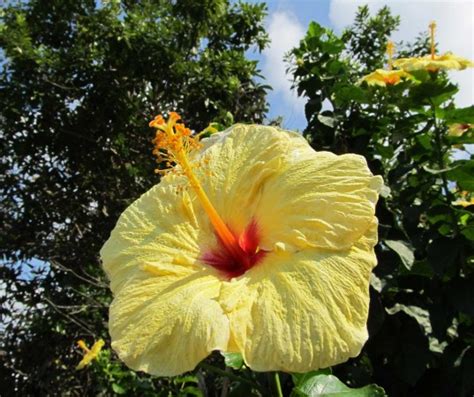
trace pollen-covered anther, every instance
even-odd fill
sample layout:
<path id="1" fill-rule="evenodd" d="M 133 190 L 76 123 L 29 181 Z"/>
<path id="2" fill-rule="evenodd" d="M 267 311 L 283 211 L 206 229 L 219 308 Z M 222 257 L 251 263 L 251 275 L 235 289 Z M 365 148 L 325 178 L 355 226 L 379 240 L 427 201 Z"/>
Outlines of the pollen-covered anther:
<path id="1" fill-rule="evenodd" d="M 152 153 L 157 157 L 157 162 L 165 168 L 159 168 L 154 171 L 157 173 L 167 173 L 174 165 L 182 163 L 183 156 L 186 156 L 188 153 L 201 147 L 199 141 L 192 136 L 192 131 L 182 123 L 177 123 L 181 118 L 179 114 L 175 112 L 170 112 L 167 122 L 162 115 L 156 116 L 149 124 L 149 126 L 157 129 L 155 137 L 152 141 L 154 148 Z"/>
<path id="2" fill-rule="evenodd" d="M 165 124 L 164 117 L 163 119 L 162 115 L 157 115 L 151 122 L 150 120 L 149 126 L 151 127 L 158 128 L 163 125 Z"/>

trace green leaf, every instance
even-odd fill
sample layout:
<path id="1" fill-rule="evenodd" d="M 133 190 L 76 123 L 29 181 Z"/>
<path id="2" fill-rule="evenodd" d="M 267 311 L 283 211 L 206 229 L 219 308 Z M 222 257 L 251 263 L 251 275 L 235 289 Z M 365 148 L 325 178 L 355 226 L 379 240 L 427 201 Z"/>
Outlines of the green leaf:
<path id="1" fill-rule="evenodd" d="M 353 389 L 348 387 L 333 375 L 323 374 L 318 374 L 304 379 L 304 381 L 295 387 L 292 394 L 293 397 L 299 396 L 304 397 L 381 397 L 386 396 L 385 391 L 381 387 L 372 384 L 361 388 Z"/>
<path id="2" fill-rule="evenodd" d="M 346 104 L 347 103 L 353 101 L 357 103 L 368 103 L 368 97 L 366 92 L 362 88 L 352 85 L 339 84 L 335 89 L 335 100 L 338 105 Z"/>
<path id="3" fill-rule="evenodd" d="M 442 117 L 447 124 L 458 123 L 474 123 L 474 105 L 465 108 L 444 110 Z"/>
<path id="4" fill-rule="evenodd" d="M 178 376 L 173 379 L 173 382 L 176 384 L 195 383 L 198 383 L 198 379 L 197 376 L 193 375 L 186 375 L 182 376 Z"/>
<path id="5" fill-rule="evenodd" d="M 385 240 L 385 244 L 392 250 L 397 253 L 406 269 L 409 270 L 412 268 L 415 259 L 413 249 L 410 245 L 405 242 L 401 240 Z"/>
<path id="6" fill-rule="evenodd" d="M 202 392 L 199 388 L 192 386 L 187 386 L 180 391 L 179 396 L 182 397 L 194 396 L 199 397 L 203 397 L 203 393 Z"/>
<path id="7" fill-rule="evenodd" d="M 320 122 L 325 125 L 329 127 L 334 128 L 336 124 L 336 120 L 335 118 L 322 115 L 318 115 L 317 117 Z"/>
<path id="8" fill-rule="evenodd" d="M 323 32 L 324 34 L 324 28 L 323 28 L 317 23 L 313 21 L 309 24 L 308 31 L 308 36 L 315 37 L 319 37 Z"/>
<path id="9" fill-rule="evenodd" d="M 329 368 L 321 369 L 316 371 L 312 371 L 305 373 L 293 373 L 292 375 L 292 379 L 295 385 L 300 385 L 304 383 L 311 378 L 317 375 L 331 375 L 332 371 L 330 367 Z"/>
<path id="10" fill-rule="evenodd" d="M 451 180 L 457 182 L 459 186 L 462 190 L 474 191 L 474 160 L 470 160 L 466 161 L 461 160 L 452 164 L 457 167 L 447 173 L 447 177 Z"/>
<path id="11" fill-rule="evenodd" d="M 432 104 L 439 105 L 444 102 L 452 98 L 458 91 L 458 89 L 456 85 L 449 83 L 445 84 L 435 81 L 429 81 L 413 87 L 410 92 L 410 96 L 415 104 L 424 104 L 428 105 Z"/>
<path id="12" fill-rule="evenodd" d="M 239 353 L 222 353 L 221 351 L 222 356 L 224 356 L 226 366 L 230 367 L 234 369 L 240 369 L 244 364 L 243 358 L 241 354 Z"/>
<path id="13" fill-rule="evenodd" d="M 123 387 L 116 383 L 113 383 L 112 385 L 112 389 L 114 393 L 122 395 L 122 394 L 126 394 L 126 390 Z"/>
<path id="14" fill-rule="evenodd" d="M 474 226 L 469 226 L 461 230 L 461 234 L 467 238 L 468 239 L 474 241 Z"/>

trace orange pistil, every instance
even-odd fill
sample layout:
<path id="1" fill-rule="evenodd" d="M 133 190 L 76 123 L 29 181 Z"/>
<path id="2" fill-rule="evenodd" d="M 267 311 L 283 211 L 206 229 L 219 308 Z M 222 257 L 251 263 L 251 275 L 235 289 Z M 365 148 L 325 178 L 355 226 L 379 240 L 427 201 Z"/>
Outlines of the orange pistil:
<path id="1" fill-rule="evenodd" d="M 431 52 L 431 59 L 434 60 L 435 58 L 435 38 L 434 40 L 435 35 L 436 23 L 433 21 L 432 21 L 429 26 L 430 30 Z"/>
<path id="2" fill-rule="evenodd" d="M 165 162 L 168 168 L 175 164 L 181 165 L 181 170 L 188 179 L 201 204 L 214 228 L 219 241 L 222 245 L 226 252 L 234 258 L 238 263 L 247 254 L 239 244 L 238 240 L 222 219 L 209 199 L 202 186 L 193 171 L 192 166 L 188 158 L 189 152 L 200 147 L 200 143 L 192 136 L 191 131 L 182 124 L 176 122 L 182 118 L 175 112 L 170 112 L 169 117 L 167 121 L 160 115 L 150 122 L 150 126 L 157 129 L 155 137 L 153 141 L 154 145 L 153 153 L 158 157 L 158 162 Z M 163 172 L 163 170 L 159 170 L 156 172 Z"/>
<path id="3" fill-rule="evenodd" d="M 394 44 L 392 41 L 388 41 L 386 47 L 386 52 L 388 56 L 388 70 L 392 70 L 393 66 L 392 64 L 393 62 Z"/>

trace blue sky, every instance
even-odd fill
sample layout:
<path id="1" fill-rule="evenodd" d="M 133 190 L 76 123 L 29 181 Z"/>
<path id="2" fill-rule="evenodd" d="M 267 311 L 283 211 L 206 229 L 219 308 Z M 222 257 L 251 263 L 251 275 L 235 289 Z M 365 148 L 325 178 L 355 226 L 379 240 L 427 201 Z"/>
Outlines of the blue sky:
<path id="1" fill-rule="evenodd" d="M 304 115 L 304 98 L 298 98 L 290 89 L 290 76 L 285 74 L 286 67 L 282 59 L 284 54 L 299 43 L 303 37 L 310 21 L 315 21 L 338 32 L 352 23 L 358 5 L 368 4 L 372 14 L 385 5 L 389 6 L 394 14 L 401 15 L 401 27 L 391 38 L 396 41 L 405 40 L 411 42 L 419 32 L 426 31 L 430 21 L 435 20 L 438 26 L 436 39 L 439 43 L 440 52 L 450 51 L 470 59 L 474 59 L 474 30 L 473 26 L 474 16 L 474 1 L 468 0 L 331 0 L 267 0 L 269 14 L 266 20 L 266 27 L 271 40 L 270 46 L 261 54 L 248 54 L 253 58 L 258 59 L 261 70 L 267 81 L 274 89 L 269 95 L 270 111 L 268 117 L 284 116 L 284 128 L 295 130 L 303 130 L 307 124 Z M 452 79 L 459 84 L 461 89 L 456 98 L 457 106 L 471 106 L 474 101 L 474 69 L 451 73 Z"/>

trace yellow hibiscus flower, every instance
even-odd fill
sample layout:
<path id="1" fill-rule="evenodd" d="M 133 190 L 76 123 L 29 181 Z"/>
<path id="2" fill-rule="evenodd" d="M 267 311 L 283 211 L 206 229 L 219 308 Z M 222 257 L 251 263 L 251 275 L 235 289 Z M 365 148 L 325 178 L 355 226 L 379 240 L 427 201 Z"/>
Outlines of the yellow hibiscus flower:
<path id="1" fill-rule="evenodd" d="M 388 70 L 382 69 L 378 69 L 371 73 L 361 78 L 357 83 L 359 85 L 365 82 L 370 86 L 376 86 L 374 85 L 385 87 L 391 85 L 396 85 L 400 83 L 403 78 L 413 78 L 410 74 L 402 70 L 393 70 L 392 68 L 393 64 L 392 60 L 394 49 L 395 48 L 393 42 L 389 41 L 387 44 L 387 48 L 386 50 L 388 57 Z"/>
<path id="2" fill-rule="evenodd" d="M 466 207 L 474 205 L 474 197 L 469 200 L 458 200 L 454 202 L 453 201 L 453 205 L 459 206 Z"/>
<path id="3" fill-rule="evenodd" d="M 448 132 L 448 136 L 455 137 L 459 137 L 463 136 L 463 135 L 474 127 L 474 125 L 469 123 L 454 123 L 449 126 Z"/>
<path id="4" fill-rule="evenodd" d="M 401 58 L 393 62 L 394 67 L 407 71 L 425 70 L 434 72 L 440 70 L 463 70 L 469 67 L 474 67 L 474 63 L 468 59 L 457 56 L 450 52 L 448 52 L 443 55 L 436 55 L 435 52 L 435 38 L 434 40 L 436 25 L 434 21 L 429 26 L 430 30 L 431 44 L 431 54 L 421 57 Z"/>
<path id="5" fill-rule="evenodd" d="M 276 371 L 303 372 L 336 364 L 358 355 L 368 336 L 366 326 L 369 302 L 369 276 L 377 261 L 373 249 L 377 239 L 377 220 L 373 213 L 383 179 L 371 174 L 363 157 L 351 154 L 339 156 L 326 152 L 315 152 L 300 134 L 265 126 L 238 124 L 196 144 L 185 127 L 177 122 L 179 116 L 173 112 L 168 121 L 158 117 L 150 124 L 158 129 L 155 153 L 168 159 L 177 166 L 152 188 L 125 210 L 101 251 L 101 255 L 114 297 L 110 309 L 109 328 L 112 339 L 112 347 L 129 367 L 156 375 L 171 376 L 191 370 L 214 350 L 241 353 L 247 366 L 257 371 Z"/>
<path id="6" fill-rule="evenodd" d="M 97 358 L 105 343 L 102 339 L 100 339 L 94 343 L 90 350 L 83 340 L 78 340 L 77 344 L 85 353 L 82 359 L 75 369 L 79 370 L 82 369 L 91 363 L 95 359 Z"/>
<path id="7" fill-rule="evenodd" d="M 390 85 L 395 85 L 400 83 L 403 78 L 411 78 L 412 76 L 408 73 L 403 70 L 391 70 L 377 69 L 377 70 L 365 76 L 359 80 L 357 84 L 361 85 L 364 81 L 370 86 L 375 86 L 375 85 L 384 87 Z"/>
<path id="8" fill-rule="evenodd" d="M 471 193 L 466 191 L 460 191 L 460 197 L 455 201 L 451 203 L 456 206 L 466 207 L 474 205 L 474 195 L 471 195 Z"/>
<path id="9" fill-rule="evenodd" d="M 469 67 L 474 67 L 474 63 L 468 59 L 460 57 L 449 52 L 442 55 L 435 55 L 433 56 L 429 55 L 421 57 L 409 58 L 401 58 L 395 61 L 394 62 L 394 66 L 405 71 L 426 70 L 430 71 L 445 70 L 463 70 Z"/>

